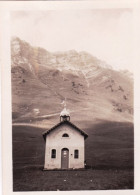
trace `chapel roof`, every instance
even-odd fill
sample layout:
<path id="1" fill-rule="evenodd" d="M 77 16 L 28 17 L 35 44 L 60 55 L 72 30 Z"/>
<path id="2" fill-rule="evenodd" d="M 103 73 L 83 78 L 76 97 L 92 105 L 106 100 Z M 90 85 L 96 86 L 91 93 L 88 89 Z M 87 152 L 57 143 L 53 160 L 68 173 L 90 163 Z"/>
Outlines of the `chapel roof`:
<path id="1" fill-rule="evenodd" d="M 55 130 L 55 129 L 63 124 L 67 124 L 71 126 L 76 130 L 80 132 L 84 137 L 86 139 L 88 136 L 88 134 L 79 128 L 75 125 L 69 121 L 61 121 L 61 122 L 57 124 L 50 129 L 44 132 L 43 135 L 45 141 L 46 136 L 52 131 Z"/>

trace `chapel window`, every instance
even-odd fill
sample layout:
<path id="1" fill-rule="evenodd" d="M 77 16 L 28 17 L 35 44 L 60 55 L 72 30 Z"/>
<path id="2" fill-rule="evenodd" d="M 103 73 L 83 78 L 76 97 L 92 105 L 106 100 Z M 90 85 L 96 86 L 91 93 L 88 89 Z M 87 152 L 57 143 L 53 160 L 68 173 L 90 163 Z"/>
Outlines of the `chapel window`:
<path id="1" fill-rule="evenodd" d="M 68 137 L 70 136 L 66 133 L 65 133 L 61 136 L 64 137 Z"/>
<path id="2" fill-rule="evenodd" d="M 56 158 L 56 149 L 52 149 L 51 156 L 51 158 Z"/>
<path id="3" fill-rule="evenodd" d="M 79 158 L 79 150 L 74 150 L 74 158 Z"/>

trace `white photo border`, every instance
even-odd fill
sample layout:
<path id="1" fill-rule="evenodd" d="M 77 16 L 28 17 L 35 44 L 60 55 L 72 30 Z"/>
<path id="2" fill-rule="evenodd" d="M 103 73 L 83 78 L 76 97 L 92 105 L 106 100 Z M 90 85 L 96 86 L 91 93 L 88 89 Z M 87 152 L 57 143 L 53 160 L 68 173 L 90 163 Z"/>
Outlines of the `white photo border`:
<path id="1" fill-rule="evenodd" d="M 140 112 L 140 94 L 139 90 L 140 76 L 140 69 L 139 65 L 140 59 L 140 27 L 139 23 L 140 13 L 140 0 L 98 0 L 100 1 L 95 0 L 91 1 L 30 1 L 0 1 L 0 55 L 1 77 L 1 85 L 2 91 L 1 100 L 2 120 L 1 118 L 2 126 L 1 138 L 2 146 L 2 195 L 21 194 L 44 194 L 58 194 L 56 195 L 65 194 L 71 194 L 75 193 L 81 195 L 88 194 L 92 194 L 99 195 L 97 194 L 114 195 L 139 195 L 140 193 L 140 155 L 140 118 L 139 120 Z M 134 84 L 135 82 L 134 89 L 134 151 L 135 155 L 134 176 L 134 190 L 118 190 L 84 191 L 61 191 L 53 192 L 49 191 L 37 192 L 13 192 L 13 188 L 12 173 L 13 173 L 12 166 L 12 135 L 11 98 L 11 76 L 10 41 L 10 11 L 32 11 L 55 10 L 59 10 L 66 9 L 64 10 L 85 9 L 107 9 L 109 8 L 129 8 L 133 9 L 133 21 L 134 35 L 133 40 L 134 54 L 133 52 L 134 60 Z"/>

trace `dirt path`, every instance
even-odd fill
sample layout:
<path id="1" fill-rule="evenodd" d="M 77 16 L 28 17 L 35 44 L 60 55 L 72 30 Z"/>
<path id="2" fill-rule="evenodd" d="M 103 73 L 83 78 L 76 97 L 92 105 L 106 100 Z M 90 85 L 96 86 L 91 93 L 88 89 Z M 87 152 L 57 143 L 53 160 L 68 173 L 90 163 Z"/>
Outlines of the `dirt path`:
<path id="1" fill-rule="evenodd" d="M 47 129 L 45 128 L 47 127 L 46 124 L 37 124 L 23 123 L 14 123 L 11 125 L 16 126 L 26 126 L 35 127 Z"/>

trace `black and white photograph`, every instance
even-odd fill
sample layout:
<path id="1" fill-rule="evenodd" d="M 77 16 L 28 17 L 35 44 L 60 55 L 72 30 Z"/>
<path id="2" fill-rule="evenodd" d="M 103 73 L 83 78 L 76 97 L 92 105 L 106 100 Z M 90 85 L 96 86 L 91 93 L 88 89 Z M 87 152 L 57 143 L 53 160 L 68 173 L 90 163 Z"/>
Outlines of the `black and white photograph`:
<path id="1" fill-rule="evenodd" d="M 81 191 L 88 191 L 92 192 L 101 191 L 122 190 L 127 192 L 129 190 L 134 191 L 135 187 L 135 176 L 134 172 L 135 168 L 134 157 L 135 152 L 134 141 L 134 59 L 134 42 L 133 38 L 134 34 L 133 23 L 134 14 L 133 9 L 129 7 L 117 8 L 99 8 L 65 9 L 61 9 L 25 10 L 11 10 L 8 15 L 9 19 L 10 70 L 11 88 L 9 92 L 11 93 L 11 148 L 12 192 Z"/>

